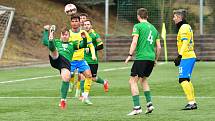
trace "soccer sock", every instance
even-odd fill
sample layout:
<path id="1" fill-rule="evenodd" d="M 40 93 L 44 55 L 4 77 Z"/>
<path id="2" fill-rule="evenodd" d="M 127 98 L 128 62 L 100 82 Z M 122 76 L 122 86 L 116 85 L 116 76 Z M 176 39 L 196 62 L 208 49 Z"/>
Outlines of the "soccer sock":
<path id="1" fill-rule="evenodd" d="M 55 51 L 56 49 L 54 42 L 55 41 L 49 41 L 48 47 L 51 52 Z"/>
<path id="2" fill-rule="evenodd" d="M 140 106 L 139 99 L 139 95 L 132 96 L 133 99 L 134 107 L 139 106 Z"/>
<path id="3" fill-rule="evenodd" d="M 77 81 L 76 86 L 76 90 L 79 90 L 80 88 L 80 81 Z"/>
<path id="4" fill-rule="evenodd" d="M 69 86 L 69 82 L 62 81 L 61 90 L 61 99 L 66 99 Z"/>
<path id="5" fill-rule="evenodd" d="M 98 77 L 96 77 L 96 83 L 104 84 L 104 80 L 102 78 Z"/>
<path id="6" fill-rule="evenodd" d="M 189 101 L 194 101 L 194 97 L 193 96 L 191 87 L 189 82 L 188 81 L 184 81 L 180 83 L 182 84 L 181 85 L 183 89 L 188 101 L 191 102 Z"/>
<path id="7" fill-rule="evenodd" d="M 80 80 L 80 85 L 81 91 L 83 94 L 84 90 L 84 86 L 85 80 Z"/>
<path id="8" fill-rule="evenodd" d="M 84 92 L 89 92 L 90 90 L 92 79 L 93 78 L 85 78 L 84 87 Z"/>
<path id="9" fill-rule="evenodd" d="M 192 82 L 190 81 L 189 83 L 192 91 L 193 100 L 195 103 L 195 97 L 194 88 Z"/>
<path id="10" fill-rule="evenodd" d="M 144 91 L 145 98 L 147 103 L 150 102 L 151 102 L 151 96 L 150 91 Z"/>

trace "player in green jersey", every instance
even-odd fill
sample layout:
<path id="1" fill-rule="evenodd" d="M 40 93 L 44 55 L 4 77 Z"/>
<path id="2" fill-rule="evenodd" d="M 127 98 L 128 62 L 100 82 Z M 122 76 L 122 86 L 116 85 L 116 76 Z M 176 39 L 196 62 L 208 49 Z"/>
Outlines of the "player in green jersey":
<path id="1" fill-rule="evenodd" d="M 140 23 L 134 25 L 132 34 L 133 38 L 128 56 L 125 62 L 126 64 L 130 60 L 133 55 L 135 50 L 136 57 L 134 61 L 133 65 L 131 69 L 131 75 L 129 82 L 133 100 L 134 105 L 133 109 L 134 110 L 127 115 L 136 115 L 141 113 L 142 111 L 139 100 L 139 91 L 137 83 L 140 79 L 140 83 L 143 88 L 143 89 L 147 104 L 146 105 L 147 108 L 145 113 L 147 114 L 152 112 L 154 108 L 152 104 L 150 89 L 149 85 L 147 81 L 147 77 L 149 77 L 159 57 L 161 48 L 159 36 L 159 34 L 155 27 L 147 21 L 148 15 L 147 9 L 143 8 L 141 8 L 137 10 L 137 18 Z"/>
<path id="2" fill-rule="evenodd" d="M 101 39 L 99 34 L 95 32 L 92 28 L 93 27 L 92 25 L 92 21 L 88 19 L 84 21 L 84 28 L 89 34 L 92 39 L 92 42 L 95 48 L 95 49 L 97 60 L 93 60 L 92 57 L 92 55 L 89 48 L 85 48 L 85 55 L 84 53 L 85 59 L 90 67 L 91 73 L 92 73 L 93 81 L 104 85 L 104 91 L 107 92 L 108 92 L 109 85 L 107 80 L 104 80 L 98 76 L 97 77 L 98 63 L 98 52 L 96 51 L 104 49 L 103 48 L 103 43 Z M 81 82 L 81 88 L 83 84 Z"/>
<path id="3" fill-rule="evenodd" d="M 50 51 L 49 57 L 51 66 L 59 70 L 62 79 L 61 92 L 61 100 L 59 106 L 63 109 L 65 109 L 66 105 L 66 101 L 67 93 L 69 87 L 69 83 L 71 66 L 70 64 L 71 58 L 73 55 L 74 51 L 80 48 L 85 48 L 87 45 L 87 41 L 85 33 L 82 33 L 82 35 L 83 41 L 79 42 L 78 41 L 70 42 L 70 43 L 68 42 L 70 34 L 69 35 L 69 31 L 66 27 L 62 28 L 61 35 L 60 39 L 55 39 L 54 36 L 55 26 L 53 25 L 50 27 L 49 25 L 45 25 L 47 26 L 44 26 L 43 39 L 42 38 L 43 45 L 47 46 Z"/>

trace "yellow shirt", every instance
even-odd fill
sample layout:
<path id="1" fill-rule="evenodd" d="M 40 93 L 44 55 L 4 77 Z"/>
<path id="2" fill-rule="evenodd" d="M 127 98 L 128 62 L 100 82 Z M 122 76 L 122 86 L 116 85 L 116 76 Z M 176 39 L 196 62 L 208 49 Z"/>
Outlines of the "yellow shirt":
<path id="1" fill-rule="evenodd" d="M 194 45 L 193 32 L 190 25 L 188 24 L 183 24 L 180 28 L 178 33 L 177 36 L 177 42 L 178 52 L 181 56 L 182 54 L 182 59 L 195 58 L 196 58 L 196 56 L 194 50 Z"/>
<path id="2" fill-rule="evenodd" d="M 87 39 L 87 43 L 89 47 L 94 47 L 92 43 L 92 40 L 88 33 L 84 30 L 80 30 L 79 32 L 73 32 L 71 29 L 70 31 L 70 35 L 69 42 L 76 41 L 78 40 L 79 42 L 82 40 L 83 40 L 81 36 L 81 33 L 84 32 L 85 32 Z M 83 60 L 84 58 L 84 48 L 80 48 L 82 49 L 75 50 L 74 54 L 73 55 L 72 60 Z"/>

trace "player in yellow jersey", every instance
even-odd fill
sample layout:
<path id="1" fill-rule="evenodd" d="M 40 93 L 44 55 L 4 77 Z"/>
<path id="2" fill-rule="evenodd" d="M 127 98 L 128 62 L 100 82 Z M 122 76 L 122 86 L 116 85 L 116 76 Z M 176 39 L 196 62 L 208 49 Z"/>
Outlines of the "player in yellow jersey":
<path id="1" fill-rule="evenodd" d="M 175 66 L 179 66 L 179 82 L 181 85 L 187 98 L 188 102 L 188 103 L 183 110 L 190 110 L 197 109 L 197 105 L 195 99 L 194 93 L 194 89 L 190 79 L 191 77 L 192 71 L 196 60 L 196 56 L 194 50 L 194 45 L 193 32 L 191 26 L 187 23 L 185 19 L 186 17 L 186 10 L 183 9 L 173 10 L 173 20 L 175 23 L 177 27 L 178 34 L 177 35 L 177 39 L 178 55 L 176 59 L 174 60 Z"/>
<path id="2" fill-rule="evenodd" d="M 76 50 L 73 55 L 71 65 L 71 72 L 74 72 L 74 70 L 78 69 L 78 73 L 82 73 L 85 77 L 84 89 L 84 93 L 82 94 L 83 98 L 83 100 L 81 100 L 87 104 L 92 104 L 89 99 L 88 97 L 91 85 L 92 80 L 92 76 L 89 65 L 87 63 L 84 59 L 84 49 L 82 48 L 83 49 Z M 92 51 L 92 59 L 95 60 L 97 59 L 95 53 L 95 49 L 92 43 L 92 41 L 89 35 L 85 30 L 81 30 L 80 27 L 80 18 L 78 14 L 71 16 L 71 25 L 70 36 L 69 40 L 70 42 L 75 41 L 81 41 L 81 33 L 85 32 L 84 33 L 86 34 L 87 42 L 87 43 L 90 48 L 91 53 Z"/>

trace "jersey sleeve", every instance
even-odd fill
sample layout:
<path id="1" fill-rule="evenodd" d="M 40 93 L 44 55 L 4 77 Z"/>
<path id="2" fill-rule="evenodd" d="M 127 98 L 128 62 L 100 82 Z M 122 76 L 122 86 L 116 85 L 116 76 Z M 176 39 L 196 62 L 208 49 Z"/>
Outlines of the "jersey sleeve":
<path id="1" fill-rule="evenodd" d="M 160 34 L 158 33 L 157 32 L 156 41 L 160 41 Z"/>
<path id="2" fill-rule="evenodd" d="M 134 25 L 132 33 L 132 36 L 137 35 L 139 36 L 139 30 L 137 25 L 138 24 Z"/>
<path id="3" fill-rule="evenodd" d="M 180 28 L 180 33 L 181 39 L 182 41 L 187 40 L 188 40 L 188 32 L 189 26 L 187 25 L 183 25 L 181 29 Z"/>
<path id="4" fill-rule="evenodd" d="M 48 46 L 48 42 L 49 36 L 48 38 L 49 34 L 48 30 L 44 30 L 43 32 L 42 43 L 43 45 Z"/>
<path id="5" fill-rule="evenodd" d="M 96 41 L 98 47 L 100 45 L 102 44 L 103 44 L 103 43 L 99 34 L 97 32 L 96 35 L 96 40 L 99 38 L 101 39 L 98 41 Z"/>

